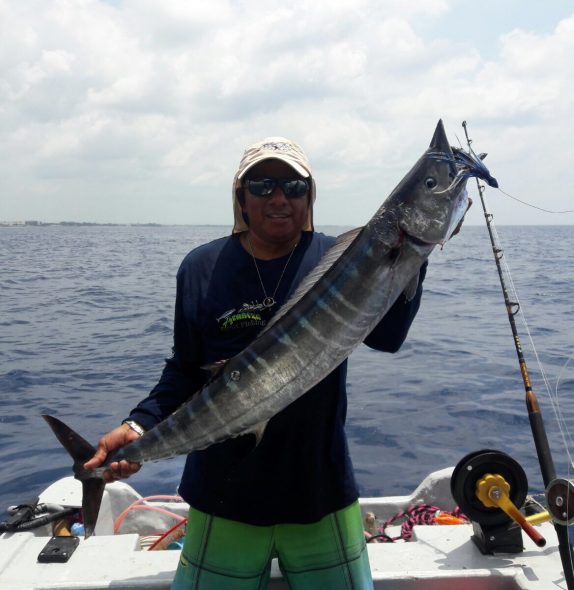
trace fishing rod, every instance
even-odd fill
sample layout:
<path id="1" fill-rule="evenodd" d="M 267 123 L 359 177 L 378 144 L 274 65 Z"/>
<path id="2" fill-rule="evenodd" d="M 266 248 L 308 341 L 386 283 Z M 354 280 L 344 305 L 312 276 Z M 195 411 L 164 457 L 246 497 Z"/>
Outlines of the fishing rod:
<path id="1" fill-rule="evenodd" d="M 492 230 L 493 215 L 487 212 L 483 194 L 485 187 L 479 181 L 477 176 L 476 181 L 483 211 L 487 226 L 509 320 L 513 337 L 525 391 L 525 399 L 528 415 L 544 485 L 547 490 L 550 484 L 556 482 L 556 472 L 537 396 L 533 391 L 516 324 L 515 317 L 520 309 L 519 303 L 511 301 L 505 282 L 501 262 L 503 251 L 497 243 Z M 561 524 L 554 521 L 553 523 L 557 534 L 560 554 L 568 590 L 574 590 L 574 571 L 572 551 L 568 537 L 568 529 L 566 524 Z M 472 141 L 469 137 L 466 121 L 462 121 L 463 126 L 469 151 L 473 154 L 471 146 Z M 479 155 L 480 160 L 485 156 Z M 562 498 L 563 502 L 567 501 Z"/>

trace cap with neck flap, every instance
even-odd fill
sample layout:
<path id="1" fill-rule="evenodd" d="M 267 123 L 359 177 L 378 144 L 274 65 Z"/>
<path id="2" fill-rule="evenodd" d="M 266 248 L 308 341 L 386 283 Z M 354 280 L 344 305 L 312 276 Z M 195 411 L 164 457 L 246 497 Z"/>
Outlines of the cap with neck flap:
<path id="1" fill-rule="evenodd" d="M 239 233 L 248 230 L 238 198 L 238 192 L 241 188 L 241 183 L 246 174 L 253 166 L 267 159 L 277 159 L 286 163 L 300 176 L 309 180 L 310 188 L 310 203 L 308 215 L 303 231 L 313 231 L 312 211 L 316 195 L 316 189 L 310 164 L 303 150 L 297 143 L 282 137 L 268 137 L 249 146 L 244 153 L 233 181 L 232 194 L 234 213 L 234 222 L 233 233 Z"/>

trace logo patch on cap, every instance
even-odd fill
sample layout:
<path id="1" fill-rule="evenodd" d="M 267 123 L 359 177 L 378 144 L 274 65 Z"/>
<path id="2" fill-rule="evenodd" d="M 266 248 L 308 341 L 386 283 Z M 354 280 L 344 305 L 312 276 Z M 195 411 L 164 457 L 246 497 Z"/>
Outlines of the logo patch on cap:
<path id="1" fill-rule="evenodd" d="M 289 143 L 278 143 L 272 142 L 274 143 L 265 143 L 260 146 L 262 150 L 278 151 L 291 152 L 296 152 L 293 145 Z"/>

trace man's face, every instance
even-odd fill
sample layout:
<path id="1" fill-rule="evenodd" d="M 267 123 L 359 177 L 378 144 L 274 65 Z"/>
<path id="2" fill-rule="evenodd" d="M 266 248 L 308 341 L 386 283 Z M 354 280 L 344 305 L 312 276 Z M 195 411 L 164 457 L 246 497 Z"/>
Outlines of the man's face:
<path id="1" fill-rule="evenodd" d="M 287 198 L 278 184 L 270 196 L 255 196 L 245 189 L 245 201 L 242 207 L 243 212 L 248 215 L 250 231 L 262 241 L 274 244 L 287 243 L 297 239 L 307 220 L 309 207 L 309 193 L 299 198 Z M 283 180 L 302 178 L 289 165 L 279 160 L 270 159 L 259 163 L 247 172 L 246 178 L 253 179 L 271 178 Z"/>

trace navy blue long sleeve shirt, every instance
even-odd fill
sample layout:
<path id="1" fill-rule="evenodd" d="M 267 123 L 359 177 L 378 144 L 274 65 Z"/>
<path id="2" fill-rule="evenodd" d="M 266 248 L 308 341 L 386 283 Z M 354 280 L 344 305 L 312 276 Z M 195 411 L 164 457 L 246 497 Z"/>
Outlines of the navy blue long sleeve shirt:
<path id="1" fill-rule="evenodd" d="M 262 439 L 257 446 L 253 435 L 244 435 L 189 454 L 178 491 L 196 509 L 222 517 L 257 525 L 315 522 L 330 512 L 343 508 L 357 499 L 358 495 L 344 430 L 347 408 L 346 382 L 347 366 L 346 360 L 321 382 L 270 420 Z M 200 367 L 233 357 L 254 339 L 273 314 L 336 239 L 314 232 L 305 232 L 290 260 L 287 256 L 269 261 L 257 260 L 262 286 L 253 259 L 241 246 L 238 235 L 215 240 L 190 252 L 181 264 L 177 277 L 173 357 L 167 360 L 160 380 L 149 396 L 131 412 L 129 417 L 148 429 L 165 418 L 202 387 L 209 374 Z M 364 342 L 377 350 L 393 352 L 399 349 L 418 310 L 426 265 L 421 269 L 418 291 L 410 303 L 402 294 Z M 266 310 L 261 304 L 265 296 L 273 294 L 278 305 Z"/>

